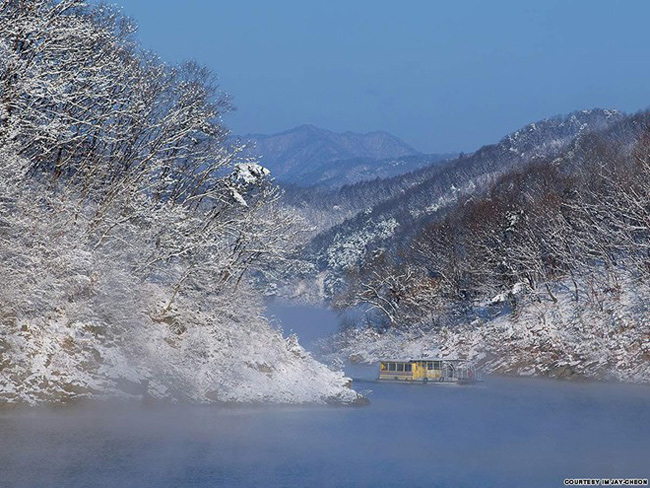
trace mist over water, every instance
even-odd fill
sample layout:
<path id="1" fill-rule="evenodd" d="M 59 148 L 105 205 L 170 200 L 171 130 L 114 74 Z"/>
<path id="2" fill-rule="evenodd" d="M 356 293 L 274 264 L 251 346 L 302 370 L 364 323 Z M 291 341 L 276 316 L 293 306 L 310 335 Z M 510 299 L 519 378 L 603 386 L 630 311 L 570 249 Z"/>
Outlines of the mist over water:
<path id="1" fill-rule="evenodd" d="M 356 389 L 372 389 L 370 406 L 361 408 L 305 407 L 240 407 L 236 408 L 187 406 L 157 407 L 112 405 L 24 410 L 0 410 L 0 486 L 35 487 L 303 487 L 373 486 L 452 487 L 562 486 L 564 477 L 649 477 L 650 444 L 650 389 L 618 384 L 571 383 L 548 380 L 491 378 L 478 387 L 384 384 L 366 381 L 376 375 L 376 368 L 357 367 L 351 375 L 367 379 L 355 382 Z M 330 314 L 303 309 L 302 323 L 318 325 L 317 317 L 332 319 Z"/>
<path id="2" fill-rule="evenodd" d="M 307 305 L 290 306 L 279 303 L 270 303 L 267 308 L 267 314 L 270 318 L 273 324 L 281 327 L 285 336 L 293 333 L 297 334 L 300 340 L 300 344 L 308 350 L 312 350 L 315 342 L 320 339 L 335 333 L 339 328 L 339 317 L 334 311 L 323 308 L 318 308 Z"/>

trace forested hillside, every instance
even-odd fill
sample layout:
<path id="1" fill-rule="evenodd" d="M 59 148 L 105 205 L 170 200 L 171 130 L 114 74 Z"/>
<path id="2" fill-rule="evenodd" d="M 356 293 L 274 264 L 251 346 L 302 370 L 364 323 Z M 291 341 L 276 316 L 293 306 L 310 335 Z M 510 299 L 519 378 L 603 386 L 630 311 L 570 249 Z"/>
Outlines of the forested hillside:
<path id="1" fill-rule="evenodd" d="M 371 360 L 383 355 L 433 353 L 466 357 L 479 361 L 490 372 L 607 378 L 648 382 L 650 377 L 650 138 L 648 113 L 625 117 L 617 116 L 617 121 L 558 145 L 558 150 L 515 165 L 501 166 L 501 172 L 483 181 L 479 190 L 460 192 L 438 217 L 408 231 L 389 246 L 361 249 L 345 275 L 343 290 L 336 297 L 341 308 L 361 307 L 366 313 L 367 327 L 342 333 L 336 347 L 361 360 Z M 401 229 L 402 222 L 395 217 L 394 229 Z M 495 147 L 482 150 L 494 154 Z"/>
<path id="2" fill-rule="evenodd" d="M 287 341 L 265 321 L 259 292 L 250 283 L 249 274 L 283 258 L 291 247 L 295 216 L 277 205 L 278 189 L 268 180 L 268 169 L 240 156 L 241 147 L 232 147 L 220 118 L 232 107 L 208 70 L 192 62 L 172 67 L 138 46 L 133 23 L 111 7 L 87 5 L 79 0 L 34 0 L 0 2 L 0 276 L 0 401 L 32 403 L 112 396 L 200 401 L 349 402 L 357 398 L 342 375 L 312 360 L 292 337 Z"/>
<path id="3" fill-rule="evenodd" d="M 315 263 L 324 283 L 323 292 L 330 296 L 338 292 L 344 270 L 362 263 L 365 257 L 380 249 L 396 249 L 426 225 L 443 217 L 462 197 L 483 194 L 502 174 L 541 158 L 553 158 L 579 139 L 594 131 L 599 131 L 623 122 L 623 115 L 616 111 L 604 110 L 577 111 L 564 117 L 556 117 L 531 124 L 507 136 L 497 144 L 483 147 L 474 153 L 441 163 L 433 162 L 421 169 L 395 177 L 345 186 L 335 193 L 316 189 L 310 196 L 305 194 L 303 201 L 312 203 L 302 206 L 294 199 L 289 202 L 312 222 L 318 218 L 322 225 L 314 224 L 319 231 L 311 240 L 306 249 L 306 258 Z"/>

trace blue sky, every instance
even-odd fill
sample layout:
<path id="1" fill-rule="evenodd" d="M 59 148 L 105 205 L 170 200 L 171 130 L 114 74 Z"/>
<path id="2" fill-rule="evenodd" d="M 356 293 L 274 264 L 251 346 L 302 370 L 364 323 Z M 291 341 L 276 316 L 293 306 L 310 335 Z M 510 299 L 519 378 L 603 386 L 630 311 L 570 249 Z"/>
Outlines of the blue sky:
<path id="1" fill-rule="evenodd" d="M 238 111 L 225 117 L 226 124 L 237 133 L 273 133 L 308 123 L 332 130 L 366 132 L 385 129 L 425 152 L 469 151 L 496 141 L 509 132 L 538 119 L 585 108 L 613 108 L 633 112 L 650 107 L 650 1 L 460 1 L 412 0 L 403 2 L 376 0 L 229 1 L 211 0 L 115 0 L 139 25 L 142 44 L 172 63 L 193 58 L 217 72 L 222 88 L 231 95 Z"/>

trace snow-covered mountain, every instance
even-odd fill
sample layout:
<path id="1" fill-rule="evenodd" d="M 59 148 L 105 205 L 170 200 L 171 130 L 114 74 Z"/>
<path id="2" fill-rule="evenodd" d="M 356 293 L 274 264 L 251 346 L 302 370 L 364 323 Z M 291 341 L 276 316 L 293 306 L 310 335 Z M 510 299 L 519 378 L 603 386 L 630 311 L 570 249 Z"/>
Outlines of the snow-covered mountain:
<path id="1" fill-rule="evenodd" d="M 396 245 L 431 221 L 442 218 L 461 196 L 477 192 L 506 172 L 536 159 L 552 157 L 564 149 L 578 137 L 610 127 L 624 119 L 624 114 L 615 110 L 604 110 L 597 109 L 574 112 L 565 116 L 559 116 L 532 123 L 508 135 L 496 144 L 482 147 L 473 154 L 460 156 L 440 164 L 433 164 L 407 174 L 383 180 L 360 183 L 337 194 L 344 202 L 353 201 L 360 204 L 355 215 L 314 237 L 308 249 L 311 258 L 317 262 L 319 269 L 329 272 L 342 269 L 357 262 L 366 254 L 376 248 Z"/>
<path id="2" fill-rule="evenodd" d="M 271 170 L 273 176 L 280 182 L 298 184 L 303 186 L 320 185 L 338 186 L 379 177 L 388 177 L 414 170 L 435 160 L 439 161 L 453 155 L 441 155 L 425 156 L 398 138 L 385 132 L 379 131 L 362 134 L 351 132 L 337 133 L 310 125 L 303 125 L 281 133 L 267 135 L 261 134 L 248 134 L 240 138 L 249 143 L 248 155 L 260 157 L 262 164 Z"/>
<path id="3" fill-rule="evenodd" d="M 467 358 L 477 362 L 487 372 L 567 378 L 589 378 L 650 383 L 650 299 L 648 253 L 650 238 L 650 137 L 648 112 L 625 116 L 615 111 L 583 111 L 529 126 L 463 160 L 438 168 L 437 177 L 363 212 L 350 221 L 329 230 L 317 257 L 321 272 L 317 279 L 322 292 L 336 294 L 335 302 L 343 309 L 364 310 L 367 327 L 349 328 L 331 343 L 336 354 L 359 361 L 375 361 L 381 357 L 435 355 Z"/>

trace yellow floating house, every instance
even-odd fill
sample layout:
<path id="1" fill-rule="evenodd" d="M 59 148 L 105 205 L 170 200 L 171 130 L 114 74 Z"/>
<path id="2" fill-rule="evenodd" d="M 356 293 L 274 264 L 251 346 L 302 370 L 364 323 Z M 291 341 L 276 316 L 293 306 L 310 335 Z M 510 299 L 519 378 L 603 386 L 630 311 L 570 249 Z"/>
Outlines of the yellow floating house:
<path id="1" fill-rule="evenodd" d="M 380 361 L 379 380 L 392 381 L 417 382 L 427 383 L 430 382 L 444 382 L 467 383 L 478 381 L 478 377 L 475 365 L 463 360 L 432 357 L 432 358 L 391 360 Z"/>

